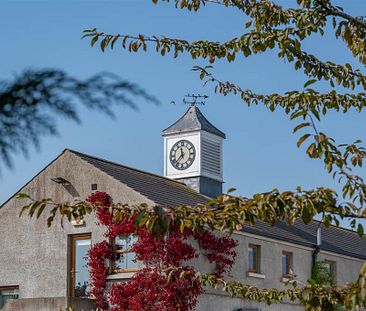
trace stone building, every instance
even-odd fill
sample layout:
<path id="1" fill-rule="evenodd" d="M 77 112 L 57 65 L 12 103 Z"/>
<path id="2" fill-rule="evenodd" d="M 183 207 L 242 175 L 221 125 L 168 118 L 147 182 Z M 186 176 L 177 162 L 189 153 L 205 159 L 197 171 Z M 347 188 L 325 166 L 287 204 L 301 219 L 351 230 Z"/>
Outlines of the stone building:
<path id="1" fill-rule="evenodd" d="M 20 190 L 38 199 L 51 197 L 57 202 L 87 197 L 94 190 L 107 191 L 115 201 L 133 204 L 146 203 L 150 205 L 195 205 L 221 193 L 223 180 L 223 169 L 222 162 L 224 133 L 220 131 L 207 120 L 196 106 L 191 106 L 179 120 L 163 132 L 164 142 L 164 177 L 146 172 L 75 151 L 66 149 Z M 89 275 L 83 258 L 92 244 L 103 239 L 103 228 L 97 226 L 92 215 L 88 216 L 83 224 L 64 222 L 63 227 L 57 219 L 50 229 L 45 224 L 45 215 L 38 220 L 18 216 L 22 203 L 13 196 L 0 207 L 0 307 L 5 311 L 52 311 L 68 304 L 76 304 L 80 309 L 91 310 L 92 300 L 84 298 L 89 289 Z M 280 222 L 274 227 L 259 222 L 255 227 L 246 227 L 234 234 L 239 243 L 237 260 L 231 273 L 235 279 L 264 288 L 283 288 L 282 279 L 290 274 L 297 280 L 305 283 L 311 276 L 312 263 L 315 258 L 326 261 L 335 281 L 340 284 L 357 279 L 362 264 L 366 257 L 366 241 L 350 230 L 333 227 L 326 228 L 314 221 L 307 225 L 298 220 L 292 227 Z M 271 306 L 230 298 L 220 292 L 208 291 L 200 300 L 197 310 L 229 311 L 260 310 L 303 310 L 300 306 L 285 304 Z M 133 262 L 133 253 L 128 253 L 115 264 L 118 269 L 108 277 L 109 282 L 128 279 L 139 267 L 139 263 Z M 122 240 L 118 242 L 126 246 L 134 241 Z M 205 262 L 199 262 L 200 269 L 205 270 Z"/>

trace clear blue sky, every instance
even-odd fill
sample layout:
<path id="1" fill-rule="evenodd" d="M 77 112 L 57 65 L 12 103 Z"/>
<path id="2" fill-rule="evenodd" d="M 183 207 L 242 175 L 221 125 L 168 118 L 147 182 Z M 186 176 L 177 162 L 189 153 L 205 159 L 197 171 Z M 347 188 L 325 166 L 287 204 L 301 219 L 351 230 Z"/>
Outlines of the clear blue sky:
<path id="1" fill-rule="evenodd" d="M 58 68 L 78 77 L 85 78 L 101 71 L 109 71 L 138 84 L 157 97 L 162 102 L 160 106 L 147 105 L 140 101 L 138 112 L 123 106 L 115 110 L 117 118 L 113 120 L 98 113 L 80 109 L 83 121 L 81 126 L 64 119 L 58 119 L 59 137 L 43 137 L 39 152 L 33 149 L 28 159 L 20 155 L 15 157 L 14 170 L 3 169 L 0 179 L 0 203 L 5 200 L 53 159 L 66 147 L 162 175 L 163 161 L 163 142 L 160 132 L 183 114 L 187 107 L 180 103 L 187 92 L 206 94 L 211 96 L 202 110 L 210 121 L 227 134 L 224 149 L 224 167 L 225 189 L 235 186 L 240 194 L 248 195 L 277 187 L 282 190 L 290 190 L 299 185 L 306 189 L 323 185 L 336 187 L 330 176 L 325 173 L 321 162 L 307 158 L 303 149 L 296 148 L 297 135 L 292 134 L 293 125 L 283 113 L 272 113 L 261 107 L 247 108 L 238 97 L 214 95 L 210 87 L 203 87 L 197 75 L 190 70 L 195 65 L 207 65 L 204 60 L 193 62 L 187 55 L 174 60 L 172 56 L 162 57 L 153 52 L 132 54 L 119 49 L 103 53 L 97 48 L 91 48 L 86 40 L 80 40 L 82 30 L 95 27 L 102 31 L 136 34 L 140 33 L 170 36 L 191 39 L 227 40 L 243 31 L 245 20 L 236 10 L 210 5 L 198 13 L 176 10 L 172 4 L 153 5 L 150 0 L 86 1 L 15 1 L 0 0 L 0 39 L 1 43 L 0 78 L 5 79 L 27 68 Z M 274 51 L 245 59 L 239 56 L 234 64 L 228 64 L 224 61 L 215 62 L 215 72 L 221 78 L 230 80 L 260 93 L 279 92 L 294 89 L 301 89 L 307 78 L 301 73 L 294 70 L 293 65 L 277 59 Z M 365 114 L 330 114 L 320 126 L 321 130 L 336 137 L 339 142 L 351 142 L 359 137 L 366 142 L 366 129 Z M 338 42 L 331 36 L 316 38 L 306 42 L 307 50 L 325 60 L 330 59 L 338 63 L 353 62 L 351 55 L 342 42 Z M 339 1 L 351 13 L 365 15 L 365 5 L 363 0 Z M 314 85 L 321 90 L 327 90 L 327 84 L 321 83 Z M 168 104 L 174 100 L 178 105 Z"/>

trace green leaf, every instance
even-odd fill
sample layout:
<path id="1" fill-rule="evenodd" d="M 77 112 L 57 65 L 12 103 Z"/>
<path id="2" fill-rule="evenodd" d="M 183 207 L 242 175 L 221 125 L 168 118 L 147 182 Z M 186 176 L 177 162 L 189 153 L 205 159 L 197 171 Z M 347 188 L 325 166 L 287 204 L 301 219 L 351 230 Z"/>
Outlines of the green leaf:
<path id="1" fill-rule="evenodd" d="M 249 21 L 245 23 L 245 27 L 248 28 L 252 25 L 252 20 L 249 20 Z"/>
<path id="2" fill-rule="evenodd" d="M 21 217 L 24 212 L 31 206 L 29 205 L 24 206 L 22 207 L 20 212 L 19 217 Z"/>
<path id="3" fill-rule="evenodd" d="M 299 117 L 300 116 L 304 116 L 308 113 L 304 110 L 299 110 L 301 111 L 295 111 L 295 112 L 291 114 L 290 119 L 291 120 L 292 120 Z"/>
<path id="4" fill-rule="evenodd" d="M 24 193 L 18 193 L 16 197 L 16 198 L 21 200 L 22 199 L 29 199 L 30 197 L 28 194 Z"/>
<path id="5" fill-rule="evenodd" d="M 46 204 L 44 203 L 42 204 L 41 204 L 37 212 L 36 217 L 38 220 L 39 218 L 43 212 L 46 206 Z"/>
<path id="6" fill-rule="evenodd" d="M 360 237 L 363 237 L 364 233 L 364 229 L 362 224 L 360 222 L 358 225 L 357 232 Z"/>
<path id="7" fill-rule="evenodd" d="M 99 35 L 96 35 L 92 38 L 91 43 L 92 48 L 97 41 L 98 41 L 99 37 Z"/>
<path id="8" fill-rule="evenodd" d="M 303 142 L 312 135 L 310 134 L 306 134 L 304 135 L 299 139 L 297 143 L 297 147 L 300 147 Z"/>
<path id="9" fill-rule="evenodd" d="M 85 39 L 83 38 L 94 36 L 94 33 L 88 33 L 84 34 L 81 38 L 81 39 Z"/>
<path id="10" fill-rule="evenodd" d="M 48 216 L 47 222 L 47 226 L 50 227 L 51 226 L 54 219 L 53 215 L 52 217 L 51 215 L 49 218 Z"/>
<path id="11" fill-rule="evenodd" d="M 113 49 L 116 42 L 120 37 L 120 35 L 116 35 L 113 39 L 111 43 L 111 49 Z"/>
<path id="12" fill-rule="evenodd" d="M 320 115 L 318 111 L 314 108 L 311 108 L 311 111 L 318 121 L 320 121 Z"/>
<path id="13" fill-rule="evenodd" d="M 183 233 L 185 228 L 184 222 L 182 221 L 180 225 L 180 232 Z"/>
<path id="14" fill-rule="evenodd" d="M 304 88 L 306 88 L 311 85 L 318 81 L 317 79 L 310 79 L 312 80 L 308 80 L 304 85 Z"/>
<path id="15" fill-rule="evenodd" d="M 92 28 L 94 29 L 87 29 L 82 32 L 86 33 L 91 32 L 95 32 L 96 30 L 96 28 Z"/>
<path id="16" fill-rule="evenodd" d="M 312 124 L 308 122 L 300 124 L 294 128 L 293 133 L 295 133 L 299 130 L 304 127 L 310 126 Z"/>
<path id="17" fill-rule="evenodd" d="M 145 210 L 141 210 L 143 211 L 140 211 L 135 220 L 135 223 L 136 227 L 141 228 L 146 222 L 148 218 L 147 216 L 148 216 Z"/>
<path id="18" fill-rule="evenodd" d="M 153 231 L 156 221 L 157 218 L 150 218 L 147 223 L 146 226 L 149 231 Z"/>

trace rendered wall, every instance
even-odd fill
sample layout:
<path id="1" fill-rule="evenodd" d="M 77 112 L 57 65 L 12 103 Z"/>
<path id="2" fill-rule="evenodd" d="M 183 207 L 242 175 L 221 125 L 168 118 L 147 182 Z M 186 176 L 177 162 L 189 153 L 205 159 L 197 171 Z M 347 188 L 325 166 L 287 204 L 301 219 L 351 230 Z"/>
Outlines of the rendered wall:
<path id="1" fill-rule="evenodd" d="M 68 234 L 92 232 L 92 243 L 102 240 L 104 229 L 95 225 L 95 221 L 92 216 L 86 218 L 86 227 L 74 228 L 66 220 L 63 229 L 57 219 L 51 228 L 47 228 L 45 217 L 38 220 L 31 220 L 26 217 L 18 218 L 20 207 L 23 203 L 12 199 L 0 209 L 0 286 L 19 285 L 20 293 L 20 298 L 32 298 L 65 297 L 68 293 Z M 51 197 L 56 201 L 69 201 L 78 198 L 84 198 L 91 193 L 91 184 L 96 183 L 100 191 L 108 191 L 116 201 L 137 204 L 144 202 L 154 204 L 150 200 L 96 169 L 67 150 L 58 159 L 35 178 L 22 190 L 37 198 Z M 232 270 L 233 278 L 242 282 L 265 288 L 281 287 L 281 255 L 283 250 L 293 252 L 294 256 L 294 272 L 298 281 L 305 282 L 311 277 L 312 248 L 304 247 L 260 237 L 255 237 L 244 232 L 235 236 L 239 242 L 237 261 Z M 202 296 L 197 310 L 230 311 L 240 307 L 259 307 L 254 303 L 229 298 L 218 292 Z M 354 280 L 358 275 L 363 261 L 321 251 L 319 258 L 332 260 L 337 262 L 337 280 L 339 284 Z M 261 272 L 266 278 L 247 277 L 247 248 L 249 243 L 261 244 Z M 286 304 L 270 307 L 263 304 L 259 306 L 262 310 L 297 310 L 295 306 Z M 62 185 L 54 183 L 50 179 L 59 176 L 71 181 L 73 188 L 65 189 Z M 208 265 L 208 261 L 202 259 L 195 263 L 201 272 L 212 271 L 212 266 Z"/>
<path id="2" fill-rule="evenodd" d="M 47 298 L 27 298 L 11 300 L 9 301 L 2 311 L 59 311 L 61 307 L 63 310 L 67 306 L 72 306 L 77 311 L 91 311 L 95 309 L 94 301 L 89 299 L 77 298 L 72 299 L 65 297 L 52 297 Z"/>
<path id="3" fill-rule="evenodd" d="M 20 298 L 57 297 L 63 297 L 68 295 L 68 235 L 72 234 L 92 232 L 92 243 L 102 240 L 104 229 L 96 226 L 93 216 L 87 217 L 85 227 L 75 228 L 66 221 L 61 229 L 60 220 L 56 220 L 51 228 L 47 228 L 45 216 L 38 220 L 25 217 L 19 218 L 20 206 L 26 202 L 20 202 L 15 199 L 11 199 L 0 210 L 0 286 L 19 285 Z M 91 183 L 98 183 L 98 190 L 108 191 L 116 201 L 138 204 L 144 202 L 151 204 L 152 202 L 141 195 L 93 167 L 67 150 L 53 163 L 27 185 L 22 191 L 30 194 L 37 199 L 52 197 L 56 202 L 71 201 L 77 198 L 84 198 L 91 193 Z M 61 185 L 50 180 L 59 176 L 63 177 L 72 183 L 73 189 L 68 191 Z"/>
<path id="4" fill-rule="evenodd" d="M 262 288 L 286 288 L 281 282 L 282 276 L 281 259 L 282 251 L 293 252 L 293 267 L 296 280 L 304 284 L 311 278 L 312 254 L 313 249 L 309 247 L 298 246 L 288 243 L 260 237 L 256 237 L 245 233 L 236 234 L 235 237 L 239 243 L 237 250 L 238 254 L 237 260 L 232 269 L 232 278 L 237 280 L 244 284 L 248 284 Z M 289 303 L 268 306 L 264 303 L 259 303 L 237 299 L 233 299 L 222 292 L 209 290 L 206 295 L 200 297 L 200 302 L 196 311 L 204 311 L 208 310 L 219 311 L 234 311 L 240 308 L 258 308 L 263 311 L 292 311 L 303 310 L 303 307 Z M 352 258 L 327 252 L 320 252 L 319 256 L 319 260 L 325 259 L 335 261 L 337 266 L 337 284 L 343 284 L 357 279 L 363 262 L 364 261 Z M 262 278 L 248 276 L 248 268 L 247 249 L 249 243 L 261 245 L 261 269 L 260 273 Z M 201 260 L 198 264 L 200 270 L 204 272 L 210 272 L 207 263 Z M 230 279 L 230 276 L 226 276 L 225 279 Z"/>

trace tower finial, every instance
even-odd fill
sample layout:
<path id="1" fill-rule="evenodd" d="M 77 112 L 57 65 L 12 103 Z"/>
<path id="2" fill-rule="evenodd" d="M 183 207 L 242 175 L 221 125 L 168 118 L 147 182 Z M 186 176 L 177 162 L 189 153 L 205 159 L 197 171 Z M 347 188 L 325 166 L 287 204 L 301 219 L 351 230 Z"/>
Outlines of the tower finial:
<path id="1" fill-rule="evenodd" d="M 189 104 L 190 106 L 205 105 L 205 99 L 209 98 L 208 97 L 207 95 L 194 94 L 190 94 L 188 93 L 183 99 L 183 103 L 185 104 Z"/>

